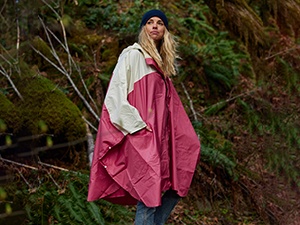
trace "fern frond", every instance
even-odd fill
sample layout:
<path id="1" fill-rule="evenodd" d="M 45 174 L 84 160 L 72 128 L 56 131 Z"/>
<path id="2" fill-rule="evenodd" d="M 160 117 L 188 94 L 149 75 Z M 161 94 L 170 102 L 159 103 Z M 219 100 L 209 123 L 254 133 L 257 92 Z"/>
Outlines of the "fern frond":
<path id="1" fill-rule="evenodd" d="M 216 149 L 208 147 L 204 145 L 202 145 L 201 148 L 201 153 L 202 161 L 206 162 L 210 165 L 224 169 L 231 177 L 235 177 L 236 175 L 234 171 L 236 165 L 237 164 L 228 157 Z"/>
<path id="2" fill-rule="evenodd" d="M 228 104 L 224 101 L 223 101 L 221 102 L 220 102 L 209 107 L 205 110 L 205 114 L 208 115 L 214 115 L 216 114 Z"/>
<path id="3" fill-rule="evenodd" d="M 90 212 L 89 215 L 92 216 L 93 220 L 98 224 L 100 225 L 104 225 L 105 223 L 104 219 L 99 209 L 99 205 L 98 207 L 94 202 L 90 202 L 88 203 L 87 204 L 87 208 L 89 211 Z"/>

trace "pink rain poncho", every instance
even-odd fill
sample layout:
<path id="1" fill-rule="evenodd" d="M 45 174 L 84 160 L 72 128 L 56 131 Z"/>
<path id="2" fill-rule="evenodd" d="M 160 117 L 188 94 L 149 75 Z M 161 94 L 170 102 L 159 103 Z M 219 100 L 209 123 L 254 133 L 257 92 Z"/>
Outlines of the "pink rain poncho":
<path id="1" fill-rule="evenodd" d="M 200 143 L 175 89 L 170 79 L 165 77 L 153 59 L 137 43 L 123 50 L 114 70 L 104 102 L 95 145 L 88 192 L 88 201 L 93 201 L 101 198 L 117 204 L 136 204 L 139 200 L 149 207 L 155 207 L 161 205 L 161 193 L 171 188 L 176 191 L 182 197 L 187 195 L 200 153 Z M 147 125 L 151 128 L 152 132 L 145 129 Z"/>

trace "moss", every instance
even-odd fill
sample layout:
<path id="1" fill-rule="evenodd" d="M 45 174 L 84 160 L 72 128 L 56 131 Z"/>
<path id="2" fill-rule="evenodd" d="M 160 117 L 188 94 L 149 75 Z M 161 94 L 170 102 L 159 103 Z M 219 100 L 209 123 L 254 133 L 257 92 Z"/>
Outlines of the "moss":
<path id="1" fill-rule="evenodd" d="M 49 80 L 43 77 L 34 77 L 22 81 L 23 84 L 20 90 L 23 94 L 24 100 L 17 103 L 19 109 L 22 113 L 24 120 L 24 128 L 28 130 L 29 133 L 34 134 L 49 133 L 61 138 L 65 139 L 68 141 L 72 141 L 85 136 L 85 124 L 81 117 L 81 113 L 77 106 L 71 101 Z"/>
<path id="2" fill-rule="evenodd" d="M 12 102 L 8 99 L 7 99 L 5 95 L 0 92 L 0 120 L 2 120 L 6 127 L 6 131 L 8 131 L 17 132 L 20 128 L 22 123 L 22 119 L 20 114 L 18 110 Z"/>
<path id="3" fill-rule="evenodd" d="M 32 40 L 32 44 L 35 49 L 41 53 L 39 54 L 41 54 L 49 60 L 53 62 L 56 62 L 56 60 L 52 54 L 51 51 L 51 49 L 47 42 L 46 42 L 42 39 L 40 37 L 36 37 Z M 38 68 L 42 68 L 46 67 L 46 68 L 50 65 L 48 61 L 47 61 L 42 57 L 37 57 L 35 60 L 38 67 Z M 35 54 L 37 54 L 36 52 Z"/>
<path id="4" fill-rule="evenodd" d="M 33 46 L 44 55 L 48 58 L 50 59 L 54 59 L 51 53 L 51 50 L 47 43 L 42 39 L 39 37 L 35 37 L 32 42 Z"/>
<path id="5" fill-rule="evenodd" d="M 114 68 L 118 58 L 118 56 L 120 53 L 120 47 L 118 41 L 114 39 L 108 38 L 105 43 L 106 44 L 102 46 L 101 53 L 102 51 L 100 58 L 102 62 L 105 62 L 105 64 L 103 64 L 103 68 L 104 73 L 112 73 L 113 68 Z"/>

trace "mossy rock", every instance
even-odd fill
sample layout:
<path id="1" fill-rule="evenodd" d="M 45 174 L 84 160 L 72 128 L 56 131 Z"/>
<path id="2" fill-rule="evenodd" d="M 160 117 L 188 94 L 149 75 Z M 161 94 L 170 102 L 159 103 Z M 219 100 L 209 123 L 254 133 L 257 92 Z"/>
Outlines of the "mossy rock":
<path id="1" fill-rule="evenodd" d="M 0 128 L 0 132 L 17 132 L 20 128 L 22 124 L 22 120 L 21 115 L 18 109 L 5 95 L 0 92 L 0 119 L 2 122 L 3 127 L 5 126 L 5 129 L 3 128 Z"/>
<path id="2" fill-rule="evenodd" d="M 61 91 L 49 80 L 43 77 L 39 76 L 37 77 L 33 77 L 22 81 L 23 85 L 18 85 L 19 89 L 23 96 L 24 100 L 17 103 L 18 107 L 22 113 L 24 120 L 23 128 L 27 130 L 29 134 L 40 134 L 45 133 L 52 134 L 62 140 L 73 141 L 85 136 L 85 124 L 81 116 L 81 113 L 77 106 Z"/>
<path id="3" fill-rule="evenodd" d="M 50 47 L 44 40 L 39 37 L 35 37 L 32 41 L 32 43 L 33 47 L 50 60 L 54 62 L 56 61 L 51 52 L 51 48 Z"/>

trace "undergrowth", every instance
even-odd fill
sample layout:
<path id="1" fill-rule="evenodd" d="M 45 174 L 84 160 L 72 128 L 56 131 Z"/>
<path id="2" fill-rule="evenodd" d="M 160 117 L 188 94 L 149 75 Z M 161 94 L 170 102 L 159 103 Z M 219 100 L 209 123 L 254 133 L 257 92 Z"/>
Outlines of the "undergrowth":
<path id="1" fill-rule="evenodd" d="M 80 172 L 55 172 L 55 175 L 50 173 L 37 176 L 39 182 L 28 187 L 25 182 L 14 182 L 14 186 L 10 185 L 5 188 L 7 194 L 8 192 L 7 200 L 11 200 L 12 209 L 19 204 L 25 209 L 27 218 L 25 224 L 31 225 L 42 224 L 59 224 L 63 225 L 70 224 L 84 224 L 88 225 L 97 224 L 101 225 L 128 224 L 133 221 L 133 208 L 113 204 L 103 200 L 92 202 L 87 202 L 88 175 Z M 27 182 L 33 179 L 34 173 L 30 172 L 28 173 L 33 177 L 27 177 Z"/>

